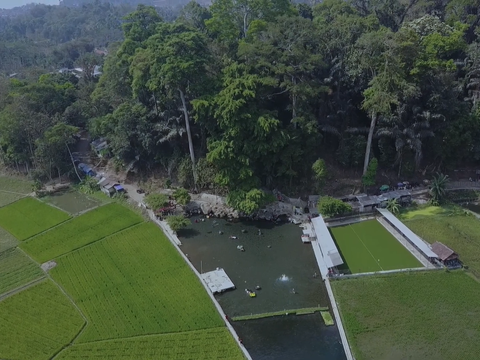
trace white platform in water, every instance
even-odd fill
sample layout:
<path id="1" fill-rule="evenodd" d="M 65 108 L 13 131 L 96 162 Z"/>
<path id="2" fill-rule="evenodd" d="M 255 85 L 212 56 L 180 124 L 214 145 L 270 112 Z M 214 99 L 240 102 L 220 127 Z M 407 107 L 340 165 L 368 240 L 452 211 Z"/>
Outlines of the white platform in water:
<path id="1" fill-rule="evenodd" d="M 235 289 L 235 286 L 226 273 L 222 268 L 216 268 L 218 269 L 205 273 L 201 274 L 202 279 L 203 279 L 213 294 L 223 292 L 230 289 Z"/>

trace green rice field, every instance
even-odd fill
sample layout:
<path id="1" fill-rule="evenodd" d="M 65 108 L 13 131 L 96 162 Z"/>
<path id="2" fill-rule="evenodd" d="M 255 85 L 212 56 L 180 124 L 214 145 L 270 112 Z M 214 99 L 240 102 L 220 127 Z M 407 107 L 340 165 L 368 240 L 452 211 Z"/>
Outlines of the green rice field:
<path id="1" fill-rule="evenodd" d="M 97 360 L 112 359 L 135 360 L 156 360 L 160 359 L 177 360 L 185 360 L 189 359 L 202 360 L 240 360 L 244 359 L 229 331 L 225 327 L 177 333 L 136 337 L 127 339 L 102 341 L 84 344 L 76 344 L 60 354 L 59 360 L 71 360 L 90 359 Z"/>
<path id="2" fill-rule="evenodd" d="M 0 302 L 0 358 L 9 359 L 48 360 L 73 339 L 83 326 L 84 320 L 75 308 L 64 295 L 49 279 Z"/>
<path id="3" fill-rule="evenodd" d="M 15 249 L 8 250 L 0 254 L 0 295 L 26 284 L 45 275 L 44 273 L 37 264 L 33 262 L 19 249 L 15 248 Z"/>
<path id="4" fill-rule="evenodd" d="M 472 215 L 465 215 L 464 211 L 459 209 L 455 210 L 430 206 L 424 209 L 414 210 L 406 213 L 401 216 L 408 218 L 404 222 L 409 228 L 425 240 L 430 243 L 438 241 L 443 243 L 458 253 L 460 259 L 472 272 L 476 277 L 480 278 L 480 220 Z"/>
<path id="5" fill-rule="evenodd" d="M 0 228 L 0 253 L 4 251 L 12 248 L 17 246 L 18 245 L 18 241 L 14 238 L 15 237 L 1 227 Z"/>
<path id="6" fill-rule="evenodd" d="M 24 195 L 13 193 L 8 192 L 0 190 L 0 207 L 2 207 L 12 203 L 26 196 L 27 195 Z"/>
<path id="7" fill-rule="evenodd" d="M 376 220 L 369 220 L 349 225 L 330 228 L 330 230 L 345 262 L 344 267 L 348 268 L 353 274 L 398 269 L 423 267 L 417 259 Z"/>
<path id="8" fill-rule="evenodd" d="M 95 209 L 73 219 L 58 227 L 33 238 L 21 244 L 20 247 L 36 260 L 41 263 L 50 260 L 101 239 L 109 235 L 143 221 L 141 217 L 123 206 L 118 204 L 113 203 Z"/>
<path id="9" fill-rule="evenodd" d="M 66 213 L 35 199 L 30 197 L 26 197 L 4 207 L 0 208 L 0 226 L 11 233 L 15 237 L 19 240 L 23 240 L 27 239 L 69 219 L 70 216 Z"/>
<path id="10" fill-rule="evenodd" d="M 201 283 L 163 233 L 155 224 L 143 222 L 143 218 L 123 205 L 112 203 L 95 209 L 69 220 L 67 214 L 32 198 L 25 198 L 0 209 L 0 224 L 10 231 L 0 230 L 0 359 L 18 360 L 81 359 L 158 359 L 240 360 L 244 357 Z M 49 271 L 51 279 L 47 279 L 39 264 L 54 258 L 58 265 Z M 18 242 L 10 232 L 22 240 L 17 248 Z M 36 220 L 41 213 L 42 222 Z"/>
<path id="11" fill-rule="evenodd" d="M 26 195 L 32 192 L 32 182 L 24 179 L 12 177 L 4 176 L 0 176 L 0 190 L 15 193 Z"/>
<path id="12" fill-rule="evenodd" d="M 411 359 L 436 360 L 451 359 L 478 360 L 480 352 L 480 313 L 479 309 L 480 285 L 471 277 L 461 271 L 447 273 L 443 271 L 426 271 L 346 279 L 331 282 L 332 286 L 354 356 L 358 360 Z"/>
<path id="13" fill-rule="evenodd" d="M 154 223 L 143 223 L 61 257 L 57 259 L 57 266 L 51 270 L 52 277 L 67 291 L 90 321 L 78 340 L 80 342 L 86 342 L 158 333 L 189 331 L 223 326 L 223 322 L 199 281 L 159 228 Z"/>

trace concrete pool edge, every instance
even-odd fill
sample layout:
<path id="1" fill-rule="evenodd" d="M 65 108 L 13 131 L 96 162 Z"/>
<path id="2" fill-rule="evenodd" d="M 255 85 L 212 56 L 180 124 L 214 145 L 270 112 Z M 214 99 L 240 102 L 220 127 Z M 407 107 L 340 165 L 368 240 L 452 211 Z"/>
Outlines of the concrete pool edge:
<path id="1" fill-rule="evenodd" d="M 180 248 L 181 243 L 177 236 L 170 228 L 166 222 L 155 221 L 172 244 L 197 277 L 202 285 L 215 306 L 217 310 L 224 322 L 227 328 L 230 332 L 238 346 L 247 360 L 253 360 L 252 358 L 243 344 L 235 330 L 228 320 L 222 308 L 210 290 L 207 285 L 203 280 L 200 274 L 183 252 Z"/>
<path id="2" fill-rule="evenodd" d="M 337 305 L 330 283 L 328 276 L 324 277 L 322 276 L 324 279 L 324 281 L 330 301 L 332 310 L 334 314 L 335 319 L 340 336 L 344 350 L 345 354 L 347 360 L 355 360 L 351 351 L 346 334 L 340 314 Z M 319 242 L 315 240 L 311 242 L 315 257 L 317 261 L 318 265 L 320 269 L 327 267 L 323 259 L 320 247 Z"/>

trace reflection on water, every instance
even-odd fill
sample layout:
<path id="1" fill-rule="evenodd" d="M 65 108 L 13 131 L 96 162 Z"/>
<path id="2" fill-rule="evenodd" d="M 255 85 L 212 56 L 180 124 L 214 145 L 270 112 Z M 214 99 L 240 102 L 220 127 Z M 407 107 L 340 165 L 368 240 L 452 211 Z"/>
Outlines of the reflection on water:
<path id="1" fill-rule="evenodd" d="M 247 349 L 254 360 L 344 360 L 345 358 L 343 347 L 339 339 L 337 327 L 326 327 L 319 313 L 311 315 L 305 315 L 297 316 L 295 315 L 237 322 L 232 323 L 239 336 Z"/>
<path id="2" fill-rule="evenodd" d="M 215 295 L 228 317 L 318 306 L 330 306 L 323 280 L 315 274 L 320 273 L 310 244 L 304 244 L 301 240 L 301 228 L 291 224 L 276 225 L 270 222 L 231 222 L 221 219 L 208 219 L 192 218 L 192 224 L 186 229 L 178 232 L 182 244 L 181 249 L 199 271 L 207 272 L 219 267 L 224 269 L 238 289 Z M 345 357 L 336 326 L 326 328 L 319 314 L 312 315 L 280 317 L 232 323 L 239 332 L 247 348 L 255 359 L 324 359 L 339 360 Z M 247 288 L 255 291 L 257 296 L 252 298 L 243 290 Z M 244 247 L 244 252 L 237 249 L 240 244 Z"/>

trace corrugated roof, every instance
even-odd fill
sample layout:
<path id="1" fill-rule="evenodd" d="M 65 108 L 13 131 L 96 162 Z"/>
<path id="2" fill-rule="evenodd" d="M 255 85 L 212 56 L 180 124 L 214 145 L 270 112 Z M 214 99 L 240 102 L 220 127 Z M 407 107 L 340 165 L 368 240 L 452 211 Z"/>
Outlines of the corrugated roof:
<path id="1" fill-rule="evenodd" d="M 392 224 L 402 233 L 414 244 L 428 257 L 437 258 L 437 254 L 435 254 L 429 246 L 404 224 L 393 215 L 389 210 L 377 208 L 378 211 Z"/>
<path id="2" fill-rule="evenodd" d="M 451 256 L 456 254 L 454 251 L 442 243 L 438 242 L 436 242 L 432 244 L 432 251 L 437 254 L 438 258 L 443 261 L 447 259 Z"/>
<path id="3" fill-rule="evenodd" d="M 344 263 L 340 255 L 336 245 L 321 215 L 311 219 L 315 232 L 317 240 L 320 246 L 324 260 L 328 268 L 340 265 Z"/>

